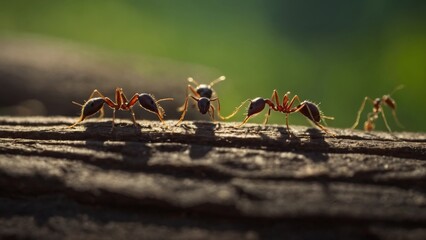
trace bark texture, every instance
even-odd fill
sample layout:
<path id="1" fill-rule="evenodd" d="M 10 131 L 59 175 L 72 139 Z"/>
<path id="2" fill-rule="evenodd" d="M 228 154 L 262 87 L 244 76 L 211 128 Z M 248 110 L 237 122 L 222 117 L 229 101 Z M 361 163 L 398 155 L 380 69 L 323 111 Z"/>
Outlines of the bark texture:
<path id="1" fill-rule="evenodd" d="M 398 239 L 426 239 L 426 133 L 394 133 L 353 131 L 341 129 L 331 129 L 337 137 L 326 136 L 317 129 L 293 126 L 292 131 L 297 137 L 289 136 L 283 126 L 250 124 L 235 129 L 235 123 L 185 122 L 179 127 L 167 127 L 156 121 L 138 121 L 141 126 L 138 130 L 127 120 L 118 120 L 115 129 L 111 131 L 111 120 L 91 119 L 74 128 L 65 128 L 76 119 L 63 117 L 0 117 L 0 238 L 25 238 L 56 239 L 60 238 L 127 239 L 141 238 L 148 239 Z M 167 121 L 171 126 L 176 121 Z"/>

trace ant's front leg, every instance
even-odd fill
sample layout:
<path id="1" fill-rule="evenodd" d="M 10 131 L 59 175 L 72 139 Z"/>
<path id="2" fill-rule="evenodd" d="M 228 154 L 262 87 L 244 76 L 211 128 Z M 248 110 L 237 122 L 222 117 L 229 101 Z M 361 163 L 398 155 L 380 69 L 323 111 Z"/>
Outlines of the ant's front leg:
<path id="1" fill-rule="evenodd" d="M 194 87 L 188 84 L 186 91 L 186 96 L 189 97 L 190 95 L 188 89 L 192 92 L 192 94 L 198 98 L 201 96 L 196 92 L 196 88 L 195 90 Z M 185 103 L 180 107 L 178 109 L 179 112 L 183 112 L 183 111 L 185 107 Z M 193 78 L 188 78 L 191 79 Z"/>
<path id="2" fill-rule="evenodd" d="M 370 98 L 367 96 L 366 96 L 363 101 L 357 113 L 357 117 L 355 123 L 352 125 L 351 129 L 355 129 L 358 126 L 360 118 L 361 115 L 367 101 L 367 100 L 371 101 L 374 106 L 374 101 Z"/>
<path id="3" fill-rule="evenodd" d="M 265 119 L 263 123 L 263 126 L 265 126 L 268 122 L 270 115 L 271 111 L 271 107 L 270 106 L 266 115 L 265 113 Z"/>
<path id="4" fill-rule="evenodd" d="M 187 95 L 185 99 L 185 101 L 182 107 L 180 108 L 184 108 L 181 110 L 182 112 L 181 116 L 178 121 L 175 125 L 176 126 L 178 126 L 183 120 L 186 114 L 188 107 L 189 95 Z"/>
<path id="5" fill-rule="evenodd" d="M 214 106 L 211 105 L 208 114 L 209 112 L 210 119 L 211 117 L 212 122 L 215 122 L 215 110 Z"/>

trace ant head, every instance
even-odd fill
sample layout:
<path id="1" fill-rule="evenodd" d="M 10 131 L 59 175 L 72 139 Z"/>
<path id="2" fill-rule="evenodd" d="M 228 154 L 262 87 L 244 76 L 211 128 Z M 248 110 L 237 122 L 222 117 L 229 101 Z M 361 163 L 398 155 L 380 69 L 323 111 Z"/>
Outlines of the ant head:
<path id="1" fill-rule="evenodd" d="M 297 106 L 297 108 L 300 108 L 299 112 L 303 114 L 303 115 L 311 120 L 311 121 L 316 122 L 320 122 L 321 118 L 321 113 L 317 105 L 311 102 L 307 101 L 303 101 L 302 103 Z"/>
<path id="2" fill-rule="evenodd" d="M 250 101 L 250 104 L 248 110 L 247 116 L 249 117 L 260 112 L 264 109 L 266 103 L 265 99 L 258 97 L 260 98 L 256 98 Z"/>
<path id="3" fill-rule="evenodd" d="M 81 118 L 83 119 L 96 113 L 102 108 L 104 103 L 105 103 L 104 99 L 100 97 L 96 97 L 98 98 L 92 98 L 85 102 L 83 106 L 82 105 Z"/>
<path id="4" fill-rule="evenodd" d="M 161 116 L 163 115 L 161 106 L 160 108 L 151 94 L 143 93 L 141 94 L 139 94 L 138 99 L 141 106 L 145 109 L 149 111 L 160 115 Z"/>
<path id="5" fill-rule="evenodd" d="M 199 98 L 197 102 L 198 102 L 198 108 L 200 112 L 200 113 L 205 114 L 209 111 L 210 107 L 210 99 L 206 97 L 203 97 Z"/>

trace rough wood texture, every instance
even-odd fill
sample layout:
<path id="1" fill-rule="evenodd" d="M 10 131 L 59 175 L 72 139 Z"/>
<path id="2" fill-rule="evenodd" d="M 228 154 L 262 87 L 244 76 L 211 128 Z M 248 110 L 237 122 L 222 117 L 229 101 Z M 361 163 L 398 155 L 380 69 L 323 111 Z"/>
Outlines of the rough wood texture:
<path id="1" fill-rule="evenodd" d="M 262 126 L 250 123 L 241 128 L 234 128 L 234 123 L 186 122 L 180 127 L 165 127 L 158 122 L 138 121 L 143 126 L 137 131 L 129 120 L 120 120 L 112 133 L 110 120 L 90 120 L 72 129 L 64 128 L 76 119 L 70 118 L 24 118 L 0 117 L 0 237 L 56 239 L 60 238 L 127 239 L 142 238 L 203 239 L 426 239 L 426 133 L 400 133 L 390 134 L 382 132 L 365 133 L 360 131 L 332 129 L 338 137 L 325 136 L 317 129 L 292 126 L 297 138 L 288 136 L 284 127 L 277 125 Z"/>

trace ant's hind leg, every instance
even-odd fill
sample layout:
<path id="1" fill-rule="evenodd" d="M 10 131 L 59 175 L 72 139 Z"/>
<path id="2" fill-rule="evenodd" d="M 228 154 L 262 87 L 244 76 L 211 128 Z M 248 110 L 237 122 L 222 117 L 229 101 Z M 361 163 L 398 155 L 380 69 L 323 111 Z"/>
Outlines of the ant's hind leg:
<path id="1" fill-rule="evenodd" d="M 102 98 L 105 98 L 105 96 L 96 89 L 91 93 L 91 94 L 88 99 L 90 99 L 94 97 L 96 95 L 97 95 Z"/>
<path id="2" fill-rule="evenodd" d="M 392 132 L 391 128 L 389 126 L 383 110 L 382 108 L 381 110 L 381 114 L 384 121 L 385 125 L 389 132 Z"/>
<path id="3" fill-rule="evenodd" d="M 267 124 L 270 116 L 271 111 L 271 107 L 270 106 L 266 115 L 265 113 L 265 119 L 263 123 L 264 126 Z"/>
<path id="4" fill-rule="evenodd" d="M 293 135 L 296 137 L 291 131 L 288 123 L 288 115 L 290 115 L 286 113 L 285 115 L 286 123 L 286 129 L 289 136 L 289 138 L 292 134 Z"/>
<path id="5" fill-rule="evenodd" d="M 226 120 L 232 117 L 237 113 L 238 113 L 238 112 L 242 106 L 246 104 L 247 102 L 251 100 L 252 99 L 248 99 L 244 101 L 237 107 L 235 109 L 231 114 L 227 116 L 222 118 L 222 119 Z"/>
<path id="6" fill-rule="evenodd" d="M 396 112 L 395 110 L 392 110 L 392 114 L 396 123 L 400 128 L 404 128 L 404 127 L 400 122 L 397 117 Z"/>

